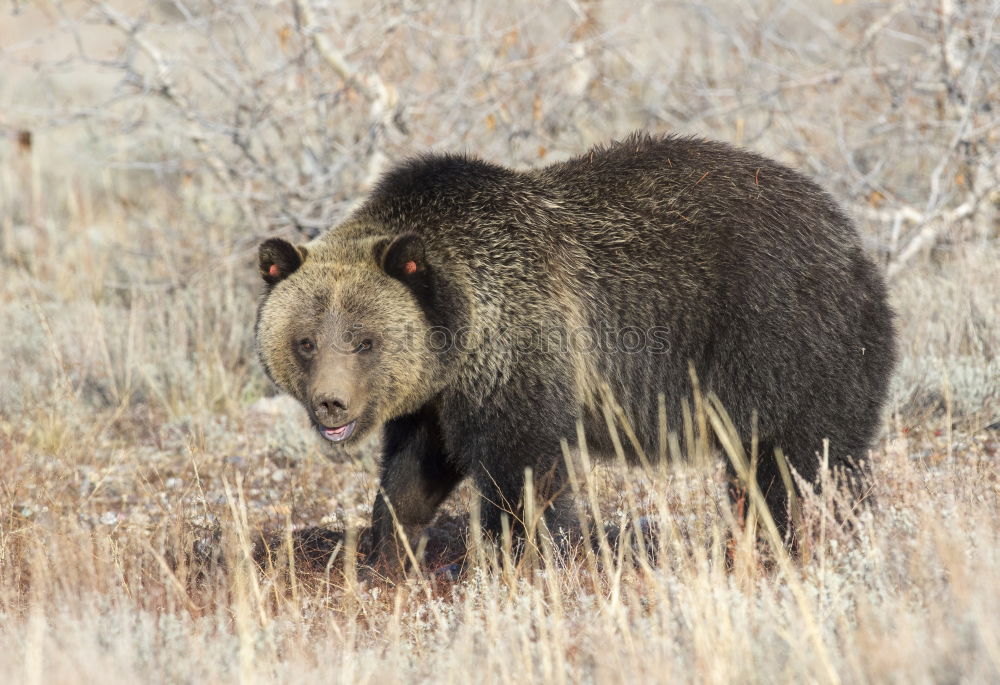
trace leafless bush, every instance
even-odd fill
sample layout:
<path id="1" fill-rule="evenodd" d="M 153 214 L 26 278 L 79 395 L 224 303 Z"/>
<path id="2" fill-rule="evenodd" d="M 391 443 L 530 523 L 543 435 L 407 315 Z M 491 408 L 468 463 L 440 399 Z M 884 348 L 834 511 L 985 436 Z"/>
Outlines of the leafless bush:
<path id="1" fill-rule="evenodd" d="M 872 247 L 882 252 L 891 276 L 929 248 L 995 238 L 1000 139 L 1000 46 L 996 39 L 999 3 L 920 0 L 818 7 L 806 2 L 760 3 L 736 0 L 709 3 L 568 1 L 542 7 L 533 2 L 457 3 L 184 0 L 57 2 L 58 19 L 50 34 L 5 48 L 1 61 L 29 68 L 51 80 L 77 67 L 104 74 L 90 101 L 57 108 L 22 102 L 6 115 L 10 133 L 83 120 L 111 147 L 113 164 L 174 177 L 213 174 L 223 196 L 258 235 L 294 227 L 310 237 L 339 219 L 390 160 L 431 148 L 464 149 L 522 166 L 582 152 L 589 144 L 639 128 L 682 131 L 718 137 L 769 152 L 817 177 L 869 224 Z M 54 60 L 44 46 L 63 44 Z"/>
<path id="2" fill-rule="evenodd" d="M 1000 507 L 995 423 L 1000 402 L 1000 248 L 997 231 L 1000 76 L 996 0 L 813 3 L 802 0 L 686 2 L 321 0 L 16 0 L 0 6 L 0 568 L 0 674 L 27 682 L 285 680 L 424 680 L 545 681 L 987 681 L 998 674 Z M 872 458 L 876 502 L 844 529 L 831 514 L 832 489 L 803 497 L 800 557 L 777 565 L 730 504 L 720 470 L 682 466 L 654 474 L 602 468 L 580 472 L 587 511 L 622 534 L 657 532 L 656 567 L 610 550 L 551 566 L 500 569 L 482 564 L 456 585 L 425 577 L 392 589 L 339 571 L 350 546 L 339 531 L 367 522 L 374 493 L 371 460 L 328 462 L 295 402 L 270 397 L 252 350 L 253 305 L 260 286 L 250 255 L 259 237 L 277 232 L 312 235 L 337 222 L 392 160 L 428 149 L 465 150 L 521 167 L 557 160 L 638 128 L 706 135 L 751 147 L 807 171 L 850 206 L 890 275 L 902 346 L 891 419 Z M 257 569 L 250 542 L 264 530 L 278 540 L 273 568 Z M 433 526 L 437 542 L 464 543 L 452 517 Z M 451 512 L 471 510 L 475 493 L 463 487 Z M 291 544 L 304 536 L 312 547 L 303 558 Z"/>

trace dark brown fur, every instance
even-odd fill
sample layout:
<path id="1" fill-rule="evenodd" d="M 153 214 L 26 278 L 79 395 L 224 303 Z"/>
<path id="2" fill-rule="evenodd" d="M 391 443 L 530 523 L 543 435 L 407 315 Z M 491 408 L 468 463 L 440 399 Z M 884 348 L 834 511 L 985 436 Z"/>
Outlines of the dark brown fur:
<path id="1" fill-rule="evenodd" d="M 718 395 L 749 447 L 753 413 L 760 441 L 759 482 L 778 521 L 785 521 L 786 498 L 772 451 L 780 447 L 801 476 L 814 481 L 823 438 L 830 439 L 830 464 L 854 472 L 876 433 L 894 358 L 894 332 L 883 279 L 863 250 L 853 224 L 823 190 L 802 175 L 763 157 L 719 143 L 687 138 L 637 136 L 536 171 L 518 172 L 464 156 L 427 156 L 406 162 L 385 176 L 366 202 L 348 221 L 307 246 L 300 266 L 287 244 L 262 249 L 262 270 L 281 260 L 283 270 L 262 303 L 256 330 L 264 366 L 277 384 L 310 406 L 316 391 L 341 393 L 344 383 L 367 398 L 358 411 L 365 430 L 383 430 L 382 489 L 373 509 L 376 549 L 395 549 L 390 506 L 408 533 L 418 532 L 461 479 L 472 478 L 483 495 L 483 527 L 496 535 L 506 512 L 519 512 L 525 468 L 547 475 L 550 525 L 566 522 L 567 501 L 560 439 L 576 444 L 576 423 L 582 420 L 591 452 L 611 452 L 603 407 L 617 402 L 647 456 L 658 455 L 658 394 L 665 393 L 670 427 L 681 426 L 681 401 L 691 396 L 690 365 L 704 389 Z M 379 340 L 364 364 L 339 353 L 305 363 L 292 352 L 291 342 L 306 334 L 327 340 L 358 323 Z M 311 388 L 325 367 L 333 367 L 336 388 Z M 580 330 L 606 343 L 594 349 L 569 335 Z M 432 327 L 446 344 L 418 342 Z"/>

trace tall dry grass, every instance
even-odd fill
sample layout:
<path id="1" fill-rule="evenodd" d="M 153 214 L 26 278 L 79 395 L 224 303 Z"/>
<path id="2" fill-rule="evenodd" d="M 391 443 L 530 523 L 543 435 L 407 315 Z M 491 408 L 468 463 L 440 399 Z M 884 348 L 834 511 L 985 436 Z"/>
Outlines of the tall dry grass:
<path id="1" fill-rule="evenodd" d="M 66 3 L 32 4 L 0 21 L 0 279 L 0 679 L 11 682 L 405 681 L 653 681 L 988 682 L 1000 678 L 1000 476 L 996 422 L 1000 408 L 1000 261 L 996 220 L 997 48 L 990 29 L 996 3 L 805 6 L 726 3 L 697 8 L 666 3 L 569 3 L 554 8 L 421 5 L 313 3 L 312 29 L 291 20 L 294 3 Z M 902 354 L 882 437 L 875 447 L 872 504 L 845 528 L 834 518 L 832 489 L 802 501 L 804 542 L 796 559 L 749 534 L 730 505 L 718 455 L 702 454 L 654 474 L 602 465 L 580 471 L 578 502 L 618 537 L 564 560 L 549 559 L 544 545 L 515 564 L 466 533 L 475 494 L 465 486 L 450 501 L 427 541 L 428 572 L 395 587 L 344 566 L 365 539 L 328 533 L 363 528 L 376 487 L 371 446 L 356 456 L 325 452 L 294 405 L 272 396 L 253 356 L 251 328 L 259 286 L 253 265 L 254 243 L 273 231 L 312 230 L 303 217 L 335 220 L 386 160 L 430 146 L 474 148 L 510 164 L 545 163 L 637 126 L 689 130 L 748 144 L 816 174 L 858 216 L 873 254 L 890 266 Z M 313 40 L 320 29 L 360 75 L 377 74 L 404 106 L 393 124 L 331 69 Z M 101 12 L 108 7 L 151 22 L 139 34 L 169 60 L 171 84 L 198 106 L 185 112 L 162 98 L 155 61 L 137 49 L 119 58 L 129 39 Z M 263 129 L 239 129 L 262 147 L 284 126 L 286 145 L 275 181 L 231 142 L 232 101 L 255 111 Z M 210 75 L 229 72 L 232 94 L 201 100 L 189 55 L 201 55 Z M 431 572 L 460 553 L 469 540 L 472 568 L 458 581 Z M 262 35 L 255 49 L 239 52 L 249 26 Z M 234 31 L 225 41 L 211 30 L 229 21 Z M 952 92 L 927 65 L 955 77 Z M 314 152 L 328 156 L 318 167 L 306 163 Z"/>

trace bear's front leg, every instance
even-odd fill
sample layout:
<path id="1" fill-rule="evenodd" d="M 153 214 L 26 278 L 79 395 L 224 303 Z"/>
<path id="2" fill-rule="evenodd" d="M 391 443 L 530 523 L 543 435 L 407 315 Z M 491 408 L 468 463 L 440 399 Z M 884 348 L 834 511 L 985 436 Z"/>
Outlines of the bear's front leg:
<path id="1" fill-rule="evenodd" d="M 527 531 L 542 531 L 543 525 L 559 548 L 567 547 L 580 540 L 580 525 L 572 505 L 573 499 L 560 444 L 555 440 L 539 440 L 539 432 L 525 439 L 478 443 L 478 454 L 469 460 L 474 464 L 473 476 L 481 497 L 481 522 L 484 533 L 495 542 L 501 542 L 504 528 L 509 527 L 515 554 L 524 547 Z M 525 507 L 525 483 L 527 469 L 531 471 L 533 507 Z M 527 520 L 532 512 L 535 520 Z"/>
<path id="2" fill-rule="evenodd" d="M 554 459 L 542 458 L 531 465 L 534 496 L 534 506 L 530 509 L 525 508 L 525 473 L 523 469 L 519 473 L 481 468 L 476 474 L 476 484 L 481 496 L 481 523 L 484 532 L 495 542 L 501 541 L 505 518 L 510 530 L 515 553 L 522 548 L 528 530 L 540 531 L 543 516 L 546 530 L 561 548 L 566 543 L 575 543 L 580 537 L 580 527 L 572 507 L 572 493 L 562 465 Z M 534 512 L 535 520 L 527 520 L 530 511 Z"/>
<path id="3" fill-rule="evenodd" d="M 417 413 L 390 421 L 384 428 L 380 489 L 373 506 L 372 525 L 372 548 L 367 564 L 391 577 L 398 577 L 410 564 L 404 539 L 415 552 L 420 533 L 431 522 L 438 507 L 464 477 L 464 473 L 450 462 L 444 450 L 436 415 L 431 409 L 423 409 Z"/>
<path id="4" fill-rule="evenodd" d="M 504 529 L 509 528 L 515 553 L 524 547 L 526 532 L 545 528 L 560 548 L 567 548 L 580 539 L 580 523 L 576 515 L 561 443 L 562 438 L 574 439 L 576 433 L 577 415 L 572 392 L 553 378 L 538 378 L 531 370 L 517 367 L 512 371 L 513 381 L 481 402 L 450 406 L 441 416 L 453 419 L 444 425 L 448 445 L 453 449 L 456 463 L 466 464 L 481 497 L 481 522 L 484 534 L 497 543 L 501 542 Z M 532 507 L 525 508 L 525 472 L 531 469 L 534 498 Z M 540 360 L 538 364 L 554 368 L 561 362 Z M 532 511 L 536 520 L 525 520 Z"/>

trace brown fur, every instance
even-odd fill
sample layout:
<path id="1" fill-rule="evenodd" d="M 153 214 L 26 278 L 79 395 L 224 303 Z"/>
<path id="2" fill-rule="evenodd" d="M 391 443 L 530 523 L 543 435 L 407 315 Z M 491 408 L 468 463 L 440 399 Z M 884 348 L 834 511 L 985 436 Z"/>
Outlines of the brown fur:
<path id="1" fill-rule="evenodd" d="M 350 227 L 345 227 L 335 241 L 330 234 L 307 246 L 309 256 L 291 278 L 277 283 L 262 303 L 258 315 L 257 346 L 268 375 L 284 390 L 306 405 L 316 380 L 329 370 L 323 358 L 351 348 L 357 340 L 371 334 L 379 340 L 392 339 L 399 351 L 381 359 L 376 374 L 357 368 L 352 375 L 366 396 L 376 397 L 355 435 L 359 438 L 380 427 L 391 418 L 414 411 L 421 406 L 429 389 L 440 383 L 441 369 L 424 345 L 426 340 L 422 333 L 427 324 L 420 310 L 402 284 L 386 275 L 377 265 L 373 253 L 377 240 L 367 236 L 352 236 Z M 293 342 L 305 336 L 313 336 L 320 351 L 318 362 L 311 370 L 290 353 Z"/>
<path id="2" fill-rule="evenodd" d="M 705 389 L 720 396 L 749 448 L 752 418 L 756 414 L 761 458 L 758 479 L 776 519 L 784 523 L 786 497 L 772 452 L 780 447 L 801 476 L 814 481 L 823 438 L 831 441 L 831 465 L 854 471 L 874 435 L 894 360 L 892 316 L 880 274 L 863 252 L 854 227 L 827 194 L 803 175 L 751 153 L 704 140 L 638 135 L 566 162 L 524 173 L 458 155 L 414 159 L 389 172 L 364 205 L 345 223 L 298 251 L 277 240 L 261 246 L 261 269 L 270 285 L 257 317 L 258 350 L 270 378 L 310 408 L 316 394 L 331 389 L 362 398 L 358 427 L 352 440 L 381 428 L 383 445 L 381 492 L 373 508 L 377 558 L 396 557 L 393 517 L 411 534 L 419 530 L 460 479 L 472 477 L 483 494 L 483 527 L 496 535 L 506 514 L 519 515 L 525 468 L 546 479 L 551 525 L 563 525 L 568 510 L 560 439 L 576 446 L 576 424 L 582 421 L 590 448 L 610 453 L 606 413 L 620 412 L 619 423 L 647 456 L 658 454 L 658 394 L 664 393 L 670 426 L 681 426 L 681 404 L 691 396 L 690 366 Z M 353 325 L 377 339 L 375 351 L 360 358 L 327 349 Z M 292 351 L 300 336 L 315 336 L 320 350 L 307 364 Z M 573 337 L 579 331 L 619 342 L 594 348 Z M 428 339 L 432 331 L 454 344 L 436 348 Z M 644 341 L 635 349 L 622 344 L 633 333 Z M 524 344 L 534 336 L 551 344 Z"/>

